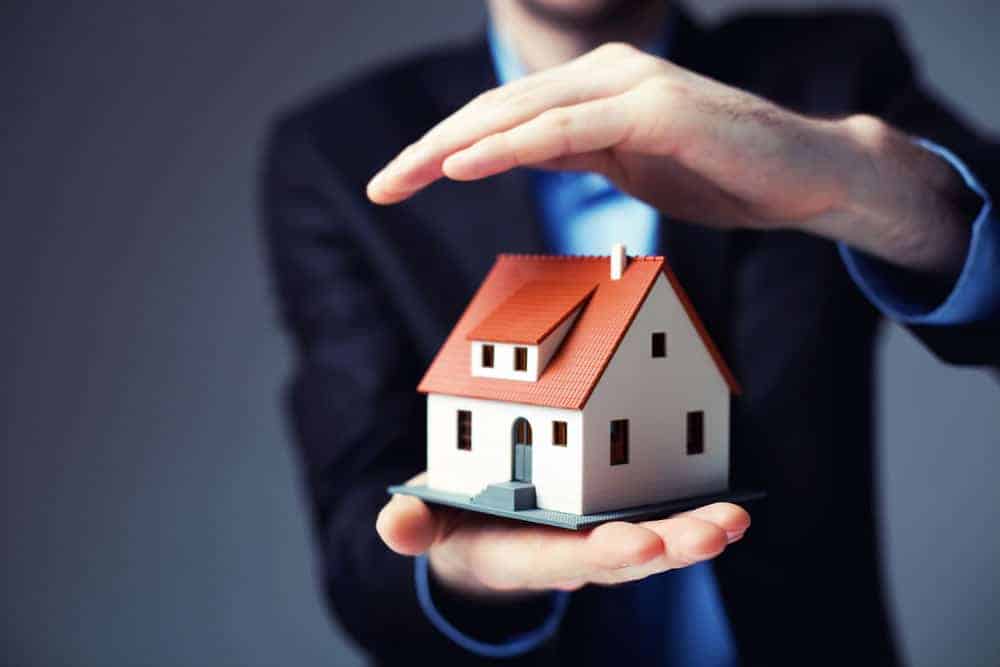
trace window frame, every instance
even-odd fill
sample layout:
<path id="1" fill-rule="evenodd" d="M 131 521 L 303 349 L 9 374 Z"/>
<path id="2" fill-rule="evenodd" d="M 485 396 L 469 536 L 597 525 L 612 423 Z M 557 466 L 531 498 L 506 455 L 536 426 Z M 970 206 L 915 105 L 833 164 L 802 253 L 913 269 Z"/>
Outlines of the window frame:
<path id="1" fill-rule="evenodd" d="M 568 447 L 568 422 L 561 420 L 552 420 L 552 442 L 553 446 L 564 447 Z"/>
<path id="2" fill-rule="evenodd" d="M 514 371 L 521 372 L 526 372 L 528 369 L 528 348 L 525 346 L 514 346 Z"/>
<path id="3" fill-rule="evenodd" d="M 705 413 L 703 410 L 687 411 L 686 422 L 686 453 L 690 456 L 703 454 L 705 451 Z"/>
<path id="4" fill-rule="evenodd" d="M 625 465 L 629 463 L 629 419 L 612 419 L 609 424 L 609 436 L 610 466 Z"/>
<path id="5" fill-rule="evenodd" d="M 472 440 L 471 436 L 472 424 L 472 414 L 471 410 L 460 410 L 456 411 L 456 448 L 461 451 L 471 451 L 472 447 Z"/>

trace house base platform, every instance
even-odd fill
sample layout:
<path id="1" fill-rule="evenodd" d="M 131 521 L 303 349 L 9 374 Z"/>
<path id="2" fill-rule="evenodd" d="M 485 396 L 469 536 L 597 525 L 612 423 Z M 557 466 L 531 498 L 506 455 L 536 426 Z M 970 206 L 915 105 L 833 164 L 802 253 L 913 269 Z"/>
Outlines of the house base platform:
<path id="1" fill-rule="evenodd" d="M 633 522 L 661 518 L 716 502 L 728 502 L 743 504 L 763 499 L 766 495 L 763 491 L 737 490 L 710 495 L 686 498 L 661 503 L 645 505 L 613 511 L 582 515 L 539 509 L 513 510 L 474 502 L 472 496 L 435 490 L 423 485 L 395 485 L 388 488 L 389 493 L 414 496 L 428 502 L 501 517 L 573 530 L 583 530 L 611 521 L 629 521 Z"/>

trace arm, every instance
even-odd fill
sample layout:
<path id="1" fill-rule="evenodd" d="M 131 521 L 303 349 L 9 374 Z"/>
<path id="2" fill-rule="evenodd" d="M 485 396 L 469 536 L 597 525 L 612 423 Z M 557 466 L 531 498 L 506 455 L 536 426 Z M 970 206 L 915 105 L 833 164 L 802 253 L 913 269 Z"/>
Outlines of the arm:
<path id="1" fill-rule="evenodd" d="M 522 165 L 601 172 L 622 189 L 673 217 L 724 227 L 800 230 L 841 242 L 854 250 L 916 276 L 942 298 L 961 271 L 969 252 L 972 220 L 982 202 L 947 161 L 913 142 L 907 130 L 955 150 L 991 188 L 997 178 L 998 149 L 964 128 L 948 112 L 920 93 L 888 22 L 875 21 L 871 32 L 869 57 L 862 59 L 855 115 L 835 120 L 805 117 L 622 44 L 606 45 L 562 66 L 543 71 L 484 94 L 427 133 L 372 179 L 368 192 L 373 202 L 399 202 L 440 177 L 462 180 L 478 179 Z M 915 331 L 939 354 L 952 361 L 995 363 L 997 346 L 987 344 L 998 328 L 994 317 L 978 321 Z"/>
<path id="2" fill-rule="evenodd" d="M 863 65 L 875 74 L 866 81 L 879 81 L 882 85 L 862 84 L 857 92 L 861 106 L 917 139 L 917 143 L 947 163 L 966 188 L 966 208 L 962 217 L 970 235 L 960 267 L 950 272 L 931 274 L 896 266 L 841 244 L 841 252 L 849 271 L 870 300 L 890 317 L 907 325 L 937 356 L 952 363 L 1000 365 L 1000 249 L 1000 221 L 992 198 L 1000 189 L 1000 144 L 971 130 L 954 112 L 936 100 L 923 88 L 891 22 L 881 20 L 873 26 L 875 34 L 870 42 L 876 45 Z"/>

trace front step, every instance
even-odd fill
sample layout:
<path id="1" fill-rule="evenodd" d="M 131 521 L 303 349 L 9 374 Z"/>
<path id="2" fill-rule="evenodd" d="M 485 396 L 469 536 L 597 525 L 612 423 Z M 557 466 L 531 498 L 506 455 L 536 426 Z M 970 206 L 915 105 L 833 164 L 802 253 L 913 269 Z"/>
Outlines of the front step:
<path id="1" fill-rule="evenodd" d="M 516 511 L 534 509 L 536 508 L 536 500 L 535 487 L 530 483 L 515 481 L 503 482 L 505 483 L 490 484 L 481 492 L 472 498 L 472 502 L 487 507 Z"/>

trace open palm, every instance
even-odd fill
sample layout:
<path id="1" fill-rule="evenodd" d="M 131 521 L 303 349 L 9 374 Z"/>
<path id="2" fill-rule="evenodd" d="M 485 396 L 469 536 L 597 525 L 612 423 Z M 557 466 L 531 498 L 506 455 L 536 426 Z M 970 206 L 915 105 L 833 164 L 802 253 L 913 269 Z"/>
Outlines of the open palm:
<path id="1" fill-rule="evenodd" d="M 573 590 L 589 583 L 612 584 L 640 579 L 667 570 L 686 566 L 717 556 L 729 544 L 742 538 L 751 520 L 744 509 L 729 503 L 717 503 L 661 520 L 638 523 L 612 522 L 579 532 L 500 519 L 476 513 L 428 505 L 415 497 L 397 495 L 381 510 L 376 527 L 384 542 L 397 553 L 412 555 L 428 553 L 435 576 L 458 590 L 473 593 L 519 592 L 555 589 Z M 409 482 L 422 483 L 423 474 Z"/>

